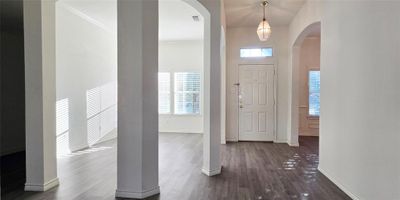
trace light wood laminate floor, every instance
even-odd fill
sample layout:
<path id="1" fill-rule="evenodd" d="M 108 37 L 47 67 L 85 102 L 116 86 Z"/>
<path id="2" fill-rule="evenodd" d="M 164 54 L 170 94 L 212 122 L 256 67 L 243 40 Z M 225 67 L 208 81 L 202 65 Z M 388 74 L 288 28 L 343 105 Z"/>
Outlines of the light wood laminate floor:
<path id="1" fill-rule="evenodd" d="M 340 200 L 351 199 L 317 170 L 318 164 L 318 138 L 310 137 L 300 137 L 300 148 L 290 147 L 286 144 L 279 144 L 256 142 L 229 143 L 221 146 L 222 168 L 222 174 L 214 177 L 207 177 L 201 173 L 202 157 L 202 136 L 198 134 L 184 134 L 160 133 L 159 176 L 161 195 L 149 198 L 153 200 L 205 200 L 209 199 L 228 200 L 251 200 L 274 199 L 287 200 L 291 199 Z M 114 200 L 116 185 L 116 140 L 112 140 L 89 149 L 67 156 L 58 159 L 60 186 L 44 193 L 24 192 L 20 190 L 7 194 L 4 199 L 53 200 Z"/>

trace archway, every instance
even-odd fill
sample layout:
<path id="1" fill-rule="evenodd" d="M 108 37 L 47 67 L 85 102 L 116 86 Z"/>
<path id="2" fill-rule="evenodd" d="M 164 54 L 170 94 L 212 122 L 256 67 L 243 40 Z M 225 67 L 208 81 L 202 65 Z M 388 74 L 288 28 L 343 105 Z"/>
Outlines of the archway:
<path id="1" fill-rule="evenodd" d="M 300 73 L 300 54 L 301 46 L 306 38 L 311 34 L 318 32 L 321 32 L 321 22 L 316 22 L 307 26 L 300 34 L 296 39 L 291 49 L 292 53 L 291 62 L 292 62 L 291 69 L 292 73 L 291 77 L 292 81 L 291 91 L 290 114 L 290 120 L 289 141 L 290 145 L 295 146 L 299 146 L 299 114 L 300 110 L 299 105 L 299 94 L 300 86 L 299 88 L 300 79 L 299 81 Z"/>
<path id="2" fill-rule="evenodd" d="M 221 11 L 219 2 L 203 0 L 183 0 L 198 11 L 204 17 L 204 37 L 203 41 L 204 43 L 203 47 L 204 55 L 204 92 L 203 96 L 204 100 L 204 111 L 203 160 L 202 172 L 208 176 L 212 176 L 221 173 L 220 154 L 220 144 L 221 138 L 220 134 L 221 128 L 221 112 L 220 108 L 221 80 L 220 44 L 221 38 L 220 13 Z"/>
<path id="3" fill-rule="evenodd" d="M 210 13 L 198 0 L 159 0 L 159 67 L 160 89 L 168 92 L 169 96 L 168 98 L 169 102 L 166 102 L 165 97 L 159 99 L 160 106 L 159 125 L 159 129 L 160 133 L 170 132 L 177 133 L 201 133 L 203 146 L 203 172 L 209 174 L 208 164 L 204 163 L 209 160 L 210 154 L 206 154 L 210 145 L 207 139 L 210 135 L 210 78 L 210 49 L 211 45 L 210 30 Z M 192 96 L 188 97 L 191 93 L 183 96 L 181 91 L 177 91 L 193 85 L 199 85 L 199 88 L 189 88 L 197 91 Z M 162 83 L 169 85 L 170 90 L 166 90 Z M 192 18 L 197 16 L 197 22 Z M 201 98 L 196 98 L 197 94 Z M 167 136 L 166 133 L 161 136 Z"/>

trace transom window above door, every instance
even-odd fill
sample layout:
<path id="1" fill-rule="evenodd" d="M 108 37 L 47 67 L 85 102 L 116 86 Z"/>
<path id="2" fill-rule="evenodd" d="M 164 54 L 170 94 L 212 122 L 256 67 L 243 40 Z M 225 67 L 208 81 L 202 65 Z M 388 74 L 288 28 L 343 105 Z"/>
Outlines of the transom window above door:
<path id="1" fill-rule="evenodd" d="M 267 48 L 241 48 L 240 51 L 240 57 L 243 58 L 249 58 L 266 57 L 272 57 L 273 55 L 273 49 L 269 47 Z"/>

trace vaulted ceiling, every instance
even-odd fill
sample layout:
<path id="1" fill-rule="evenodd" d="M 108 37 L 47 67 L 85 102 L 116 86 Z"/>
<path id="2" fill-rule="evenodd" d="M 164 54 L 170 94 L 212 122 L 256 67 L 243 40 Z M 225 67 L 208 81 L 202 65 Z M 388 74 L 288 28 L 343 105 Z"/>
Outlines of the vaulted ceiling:
<path id="1" fill-rule="evenodd" d="M 262 0 L 225 0 L 225 6 L 227 22 L 227 26 L 230 27 L 253 26 L 256 28 L 262 19 L 263 15 L 263 7 L 261 6 Z M 271 25 L 272 26 L 281 26 L 288 25 L 301 7 L 304 4 L 305 0 L 268 0 L 269 4 L 267 7 L 267 18 Z"/>
<path id="2" fill-rule="evenodd" d="M 201 40 L 203 37 L 203 18 L 198 11 L 183 1 L 181 0 L 159 0 L 159 37 L 160 41 L 196 40 Z M 110 30 L 116 30 L 117 22 L 117 0 L 58 0 L 57 4 L 66 6 L 73 13 L 95 24 Z M 199 16 L 199 21 L 194 21 L 193 16 Z"/>
<path id="3" fill-rule="evenodd" d="M 188 40 L 201 40 L 203 37 L 203 32 L 204 22 L 203 18 L 198 11 L 191 6 L 185 2 L 181 0 L 159 0 L 159 37 L 160 41 L 165 41 Z M 200 21 L 194 21 L 192 16 L 198 16 Z"/>

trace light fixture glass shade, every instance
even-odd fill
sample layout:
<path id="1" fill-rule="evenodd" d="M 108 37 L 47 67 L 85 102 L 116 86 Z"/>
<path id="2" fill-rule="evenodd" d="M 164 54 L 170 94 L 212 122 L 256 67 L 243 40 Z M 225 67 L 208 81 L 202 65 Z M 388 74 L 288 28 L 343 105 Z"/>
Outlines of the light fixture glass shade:
<path id="1" fill-rule="evenodd" d="M 258 25 L 257 32 L 258 36 L 261 41 L 267 41 L 270 36 L 272 31 L 271 32 L 271 28 L 269 24 L 266 20 L 262 20 L 264 21 L 260 22 L 259 27 Z"/>

